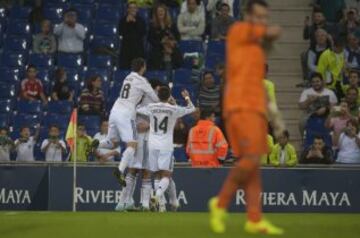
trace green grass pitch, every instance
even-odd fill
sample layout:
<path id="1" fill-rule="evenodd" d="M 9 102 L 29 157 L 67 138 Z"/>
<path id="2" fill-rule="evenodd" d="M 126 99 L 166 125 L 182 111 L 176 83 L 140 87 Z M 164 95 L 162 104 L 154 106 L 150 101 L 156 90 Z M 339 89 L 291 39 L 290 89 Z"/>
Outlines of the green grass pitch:
<path id="1" fill-rule="evenodd" d="M 228 222 L 228 230 L 226 234 L 222 235 L 216 235 L 211 233 L 208 227 L 208 217 L 206 213 L 125 213 L 103 212 L 4 212 L 0 212 L 0 238 L 55 238 L 59 237 L 70 238 L 111 238 L 115 237 L 132 238 L 202 238 L 223 237 L 229 238 L 236 237 L 243 238 L 252 236 L 245 234 L 242 228 L 245 220 L 244 214 L 230 214 Z M 286 230 L 286 234 L 281 237 L 292 238 L 290 237 L 313 238 L 360 238 L 360 215 L 342 214 L 285 214 L 266 214 L 266 217 L 276 224 L 281 226 Z"/>

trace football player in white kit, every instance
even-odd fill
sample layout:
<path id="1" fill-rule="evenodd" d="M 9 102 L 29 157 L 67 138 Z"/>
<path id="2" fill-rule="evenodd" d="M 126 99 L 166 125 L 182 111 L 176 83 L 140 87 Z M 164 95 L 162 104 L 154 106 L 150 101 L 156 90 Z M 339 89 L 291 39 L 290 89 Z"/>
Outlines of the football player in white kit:
<path id="1" fill-rule="evenodd" d="M 159 89 L 158 94 L 160 101 L 159 103 L 152 103 L 147 106 L 137 109 L 138 113 L 146 115 L 150 118 L 150 129 L 148 145 L 149 149 L 149 165 L 150 171 L 155 173 L 161 178 L 158 185 L 155 188 L 155 194 L 154 201 L 159 202 L 162 198 L 169 185 L 173 168 L 173 152 L 174 148 L 173 139 L 173 135 L 174 129 L 177 119 L 186 115 L 194 112 L 195 108 L 189 97 L 189 93 L 185 90 L 181 93 L 187 103 L 187 107 L 182 107 L 175 105 L 171 105 L 169 102 L 171 95 L 169 87 L 164 86 Z"/>
<path id="2" fill-rule="evenodd" d="M 122 187 L 126 187 L 126 182 L 124 173 L 129 163 L 132 159 L 133 161 L 137 146 L 136 112 L 136 107 L 141 101 L 143 97 L 147 97 L 154 102 L 158 102 L 159 100 L 157 95 L 145 77 L 143 77 L 146 70 L 146 64 L 144 59 L 140 58 L 137 58 L 132 61 L 131 69 L 132 67 L 132 72 L 125 78 L 118 98 L 112 107 L 109 118 L 109 128 L 107 138 L 101 142 L 94 140 L 93 145 L 94 148 L 100 147 L 101 148 L 113 148 L 113 140 L 122 141 L 126 143 L 126 148 L 122 155 L 121 161 L 118 167 L 114 172 L 114 174 Z"/>

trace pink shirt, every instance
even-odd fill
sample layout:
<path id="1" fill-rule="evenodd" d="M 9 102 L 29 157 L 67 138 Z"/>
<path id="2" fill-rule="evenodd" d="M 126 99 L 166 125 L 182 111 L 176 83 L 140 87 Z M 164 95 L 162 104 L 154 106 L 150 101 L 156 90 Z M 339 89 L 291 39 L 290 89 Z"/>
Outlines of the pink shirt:
<path id="1" fill-rule="evenodd" d="M 333 129 L 334 133 L 339 134 L 341 133 L 346 126 L 347 121 L 351 118 L 343 118 L 339 117 L 335 117 L 330 119 L 330 124 Z"/>

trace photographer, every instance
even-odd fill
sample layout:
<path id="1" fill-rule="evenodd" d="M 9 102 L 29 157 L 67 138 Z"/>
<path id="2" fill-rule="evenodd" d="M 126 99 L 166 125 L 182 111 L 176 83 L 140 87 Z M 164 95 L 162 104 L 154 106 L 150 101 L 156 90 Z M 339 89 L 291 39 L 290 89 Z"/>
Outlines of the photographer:
<path id="1" fill-rule="evenodd" d="M 60 132 L 59 128 L 57 125 L 53 125 L 49 127 L 49 137 L 42 142 L 41 147 L 41 151 L 46 154 L 45 155 L 45 160 L 48 161 L 61 162 L 64 154 L 66 153 L 66 145 L 64 141 L 59 138 Z"/>
<path id="2" fill-rule="evenodd" d="M 14 144 L 10 137 L 8 135 L 8 129 L 6 128 L 1 128 L 0 131 L 0 161 L 10 161 L 10 153 L 13 148 Z"/>

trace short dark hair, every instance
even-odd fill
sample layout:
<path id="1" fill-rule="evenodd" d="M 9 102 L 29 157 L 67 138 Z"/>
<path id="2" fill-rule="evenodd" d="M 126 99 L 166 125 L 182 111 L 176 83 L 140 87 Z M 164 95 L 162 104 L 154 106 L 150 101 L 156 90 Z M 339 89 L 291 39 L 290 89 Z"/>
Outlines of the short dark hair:
<path id="1" fill-rule="evenodd" d="M 25 129 L 30 129 L 30 127 L 26 125 L 20 127 L 20 132 L 21 132 Z"/>
<path id="2" fill-rule="evenodd" d="M 349 73 L 349 77 L 351 74 L 357 74 L 355 75 L 359 76 L 359 72 L 357 70 L 351 69 Z"/>
<path id="3" fill-rule="evenodd" d="M 352 90 L 356 91 L 357 94 L 359 94 L 359 92 L 358 88 L 354 87 L 350 87 L 346 90 L 346 94 L 350 93 L 348 92 Z"/>
<path id="4" fill-rule="evenodd" d="M 86 128 L 85 124 L 80 122 L 78 122 L 77 125 L 77 127 L 82 127 Z"/>
<path id="5" fill-rule="evenodd" d="M 160 79 L 156 78 L 153 78 L 148 80 L 152 88 L 154 89 L 159 86 L 165 86 L 165 85 Z"/>
<path id="6" fill-rule="evenodd" d="M 204 79 L 206 75 L 211 74 L 209 75 L 213 76 L 213 72 L 209 70 L 205 71 L 204 71 L 202 75 L 203 80 Z"/>
<path id="7" fill-rule="evenodd" d="M 324 141 L 324 137 L 320 135 L 315 135 L 313 139 L 315 141 L 316 140 L 320 140 Z"/>
<path id="8" fill-rule="evenodd" d="M 135 72 L 139 72 L 146 64 L 145 60 L 142 58 L 136 58 L 132 60 L 131 65 L 131 70 Z"/>
<path id="9" fill-rule="evenodd" d="M 289 139 L 290 138 L 290 134 L 288 130 L 284 130 L 282 134 L 283 136 Z"/>
<path id="10" fill-rule="evenodd" d="M 56 129 L 60 130 L 60 127 L 56 124 L 52 124 L 49 126 L 49 130 L 53 128 L 58 128 Z"/>
<path id="11" fill-rule="evenodd" d="M 229 4 L 225 3 L 223 3 L 220 5 L 220 9 L 224 7 L 228 7 L 230 10 L 230 8 Z"/>
<path id="12" fill-rule="evenodd" d="M 64 11 L 63 15 L 64 17 L 67 13 L 71 13 L 72 12 L 78 15 L 78 10 L 72 7 Z"/>
<path id="13" fill-rule="evenodd" d="M 345 46 L 345 42 L 344 37 L 340 36 L 338 36 L 334 38 L 333 42 L 335 47 L 343 47 Z"/>
<path id="14" fill-rule="evenodd" d="M 252 12 L 255 5 L 259 5 L 263 7 L 268 8 L 269 6 L 267 2 L 263 0 L 249 0 L 247 3 L 246 8 L 246 12 L 248 13 Z"/>
<path id="15" fill-rule="evenodd" d="M 163 101 L 168 101 L 171 95 L 170 90 L 170 88 L 166 86 L 161 86 L 158 92 L 158 96 L 160 100 L 160 101 L 165 102 Z"/>
<path id="16" fill-rule="evenodd" d="M 311 80 L 315 78 L 318 78 L 322 80 L 320 81 L 323 81 L 323 77 L 322 74 L 318 73 L 319 72 L 315 72 L 311 74 Z"/>
<path id="17" fill-rule="evenodd" d="M 319 13 L 323 14 L 323 12 L 321 8 L 314 8 L 312 13 L 314 14 Z"/>
<path id="18" fill-rule="evenodd" d="M 36 66 L 32 64 L 30 64 L 26 67 L 26 71 L 30 71 L 28 70 L 33 69 L 37 70 Z"/>
<path id="19" fill-rule="evenodd" d="M 203 107 L 205 108 L 201 108 L 200 111 L 200 119 L 202 119 L 202 120 L 206 119 L 210 117 L 214 114 L 215 114 L 215 112 L 213 108 L 209 107 Z"/>
<path id="20" fill-rule="evenodd" d="M 9 129 L 6 127 L 0 127 L 0 131 L 6 131 L 8 134 Z"/>

